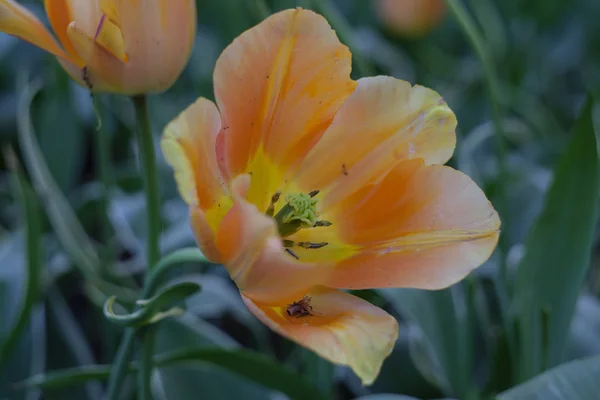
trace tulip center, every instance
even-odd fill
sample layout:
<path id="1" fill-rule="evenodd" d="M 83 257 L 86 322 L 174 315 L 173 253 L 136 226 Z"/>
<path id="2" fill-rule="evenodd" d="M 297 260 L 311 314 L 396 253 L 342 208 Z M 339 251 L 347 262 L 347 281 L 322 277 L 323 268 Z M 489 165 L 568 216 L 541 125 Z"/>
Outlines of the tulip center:
<path id="1" fill-rule="evenodd" d="M 315 197 L 320 191 L 316 190 L 309 193 L 299 193 L 287 194 L 285 197 L 286 204 L 273 216 L 276 204 L 279 200 L 281 196 L 281 192 L 276 192 L 272 197 L 271 202 L 266 212 L 266 214 L 274 218 L 277 224 L 278 230 L 281 237 L 285 238 L 305 228 L 311 228 L 321 226 L 330 226 L 332 222 L 318 220 L 318 212 L 316 208 L 318 201 Z M 290 249 L 295 246 L 307 249 L 316 249 L 324 247 L 329 243 L 325 242 L 314 243 L 312 242 L 295 242 L 291 240 L 283 239 L 283 244 L 287 252 L 295 258 L 300 258 Z"/>

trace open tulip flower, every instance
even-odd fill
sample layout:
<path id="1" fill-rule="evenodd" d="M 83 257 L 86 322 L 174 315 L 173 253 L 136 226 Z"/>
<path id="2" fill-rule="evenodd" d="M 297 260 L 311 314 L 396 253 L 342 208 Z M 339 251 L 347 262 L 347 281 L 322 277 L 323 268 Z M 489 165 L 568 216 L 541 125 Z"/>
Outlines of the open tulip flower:
<path id="1" fill-rule="evenodd" d="M 350 79 L 351 55 L 324 18 L 308 10 L 294 9 L 275 14 L 241 35 L 226 48 L 215 65 L 214 80 L 216 104 L 201 97 L 166 127 L 162 142 L 163 152 L 174 170 L 181 195 L 189 205 L 191 222 L 200 248 L 210 260 L 224 264 L 249 310 L 270 328 L 334 363 L 350 366 L 366 385 L 373 382 L 398 337 L 398 325 L 394 318 L 381 309 L 340 289 L 406 287 L 440 290 L 460 280 L 489 257 L 496 246 L 499 234 L 499 218 L 493 207 L 473 181 L 464 174 L 443 165 L 451 156 L 455 146 L 456 118 L 441 97 L 432 90 L 389 77 Z"/>
<path id="2" fill-rule="evenodd" d="M 0 0 L 0 31 L 19 37 L 55 55 L 60 63 L 75 81 L 96 91 L 106 91 L 128 95 L 165 91 L 174 83 L 187 63 L 195 37 L 196 27 L 196 17 L 195 0 L 43 0 L 48 18 L 60 45 L 37 18 L 25 8 L 12 0 Z"/>

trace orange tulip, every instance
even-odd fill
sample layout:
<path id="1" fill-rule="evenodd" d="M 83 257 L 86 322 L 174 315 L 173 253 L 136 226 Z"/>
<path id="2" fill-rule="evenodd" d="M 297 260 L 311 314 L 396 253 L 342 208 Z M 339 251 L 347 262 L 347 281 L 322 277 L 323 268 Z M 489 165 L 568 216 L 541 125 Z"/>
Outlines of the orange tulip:
<path id="1" fill-rule="evenodd" d="M 60 44 L 33 14 L 13 0 L 0 0 L 0 31 L 19 37 L 57 56 L 59 62 L 75 81 L 96 91 L 106 91 L 129 95 L 164 91 L 172 85 L 187 63 L 195 37 L 196 23 L 195 0 L 44 0 L 46 13 Z"/>
<path id="2" fill-rule="evenodd" d="M 397 34 L 410 37 L 423 35 L 427 33 L 440 23 L 444 16 L 446 11 L 446 7 L 443 0 L 376 0 L 375 7 L 378 16 L 382 23 L 391 31 Z"/>
<path id="3" fill-rule="evenodd" d="M 190 208 L 191 221 L 199 246 L 208 258 L 225 265 L 249 310 L 272 329 L 306 347 L 334 363 L 350 366 L 366 385 L 372 383 L 397 340 L 398 326 L 394 318 L 371 304 L 338 289 L 397 287 L 440 289 L 457 282 L 487 259 L 497 244 L 500 218 L 477 185 L 468 176 L 443 165 L 452 155 L 455 145 L 456 117 L 436 92 L 389 77 L 362 78 L 357 82 L 350 79 L 351 55 L 324 18 L 308 10 L 295 9 L 276 13 L 238 37 L 219 57 L 214 74 L 216 104 L 201 97 L 166 127 L 162 142 L 163 153 L 174 169 L 180 193 Z"/>

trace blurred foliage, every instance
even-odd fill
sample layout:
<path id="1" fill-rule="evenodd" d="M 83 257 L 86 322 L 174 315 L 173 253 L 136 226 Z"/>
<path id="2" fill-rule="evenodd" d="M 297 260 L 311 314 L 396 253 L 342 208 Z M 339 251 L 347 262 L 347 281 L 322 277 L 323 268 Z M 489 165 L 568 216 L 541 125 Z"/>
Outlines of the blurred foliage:
<path id="1" fill-rule="evenodd" d="M 353 48 L 356 79 L 365 70 L 400 78 L 438 90 L 459 117 L 458 144 L 451 164 L 471 176 L 486 192 L 500 211 L 503 222 L 501 243 L 493 257 L 463 282 L 437 293 L 396 288 L 358 294 L 398 316 L 402 328 L 396 347 L 373 386 L 364 388 L 348 369 L 333 366 L 270 331 L 249 314 L 223 268 L 206 262 L 186 262 L 160 282 L 165 287 L 191 281 L 203 288 L 185 301 L 185 313 L 157 324 L 157 363 L 151 386 L 156 399 L 250 399 L 315 398 L 381 400 L 420 398 L 485 399 L 505 391 L 499 399 L 597 399 L 600 392 L 600 251 L 597 232 L 598 186 L 598 156 L 594 131 L 599 132 L 600 114 L 588 94 L 600 96 L 600 3 L 593 0 L 463 0 L 495 71 L 499 91 L 491 98 L 486 86 L 488 77 L 461 24 L 448 13 L 442 23 L 424 37 L 399 38 L 377 20 L 373 2 L 362 0 L 313 1 L 198 0 L 198 34 L 192 57 L 183 75 L 168 92 L 149 98 L 155 141 L 166 123 L 200 95 L 212 99 L 212 70 L 219 54 L 237 35 L 260 21 L 266 13 L 299 5 L 326 13 L 343 40 Z M 0 383 L 0 399 L 52 399 L 102 399 L 108 369 L 124 330 L 104 318 L 102 305 L 109 296 L 118 296 L 114 314 L 125 315 L 137 298 L 145 267 L 143 246 L 146 231 L 141 180 L 132 130 L 135 120 L 130 100 L 105 94 L 95 96 L 102 119 L 102 134 L 110 151 L 113 187 L 107 193 L 101 184 L 95 140 L 96 116 L 88 92 L 71 82 L 50 55 L 3 33 L 0 37 Z M 158 151 L 164 228 L 160 241 L 162 255 L 195 244 L 187 219 L 187 208 L 178 196 L 171 171 Z M 9 149 L 13 148 L 37 194 L 37 201 L 20 171 L 17 179 Z M 498 124 L 494 125 L 493 101 L 497 106 L 504 150 L 498 151 Z M 123 399 L 135 398 L 135 378 L 128 378 Z M 39 82 L 41 89 L 29 108 L 22 100 Z M 43 16 L 41 1 L 22 1 L 38 15 Z"/>

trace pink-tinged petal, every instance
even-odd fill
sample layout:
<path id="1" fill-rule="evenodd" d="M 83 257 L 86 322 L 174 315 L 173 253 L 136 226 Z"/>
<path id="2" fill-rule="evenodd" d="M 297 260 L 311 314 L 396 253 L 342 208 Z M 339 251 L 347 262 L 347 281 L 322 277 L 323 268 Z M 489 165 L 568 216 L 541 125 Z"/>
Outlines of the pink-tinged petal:
<path id="1" fill-rule="evenodd" d="M 168 162 L 173 168 L 180 193 L 187 204 L 197 206 L 204 210 L 216 207 L 218 203 L 228 192 L 223 181 L 217 161 L 216 146 L 217 136 L 221 128 L 221 122 L 219 113 L 214 103 L 204 98 L 200 98 L 166 126 L 161 141 L 162 150 Z"/>
<path id="2" fill-rule="evenodd" d="M 295 9 L 274 14 L 258 25 L 243 33 L 227 47 L 217 61 L 214 74 L 215 96 L 227 130 L 224 137 L 227 168 L 231 176 L 253 172 L 253 185 L 261 185 L 262 198 L 252 200 L 260 207 L 266 206 L 270 197 L 278 187 L 285 171 L 298 163 L 321 136 L 346 98 L 354 90 L 356 83 L 350 79 L 351 55 L 347 47 L 340 43 L 335 33 L 323 17 L 309 10 Z M 266 166 L 272 166 L 282 171 L 262 178 L 260 174 L 272 172 Z M 257 152 L 264 160 L 256 161 Z"/>
<path id="3" fill-rule="evenodd" d="M 423 158 L 426 164 L 442 164 L 451 157 L 456 143 L 455 130 L 457 122 L 455 116 L 440 96 L 432 90 L 390 77 L 381 76 L 359 80 L 357 89 L 347 100 L 336 115 L 332 124 L 315 147 L 309 153 L 292 181 L 304 190 L 319 189 L 323 191 L 322 207 L 326 209 L 366 184 L 385 174 L 400 161 L 415 158 Z"/>
<path id="4" fill-rule="evenodd" d="M 410 287 L 428 289 L 440 289 L 458 281 L 489 258 L 498 241 L 500 221 L 498 215 L 484 194 L 468 176 L 449 167 L 436 165 L 428 166 L 421 160 L 409 160 L 399 164 L 378 182 L 367 186 L 340 202 L 335 210 L 337 214 L 335 218 L 344 241 L 363 249 L 347 260 L 339 262 L 327 285 L 332 287 L 345 288 Z"/>
<path id="5" fill-rule="evenodd" d="M 320 287 L 313 287 L 306 295 L 310 297 L 310 305 L 313 309 L 313 315 L 301 317 L 289 316 L 287 312 L 288 305 L 283 303 L 277 306 L 269 306 L 253 301 L 242 294 L 243 301 L 251 312 L 265 324 L 275 331 L 299 344 L 312 350 L 322 357 L 336 364 L 349 366 L 359 377 L 366 386 L 372 384 L 376 378 L 384 360 L 392 351 L 398 335 L 398 325 L 396 320 L 384 311 L 357 297 L 341 291 Z"/>
<path id="6" fill-rule="evenodd" d="M 52 36 L 37 17 L 24 7 L 12 0 L 0 0 L 0 31 L 20 38 L 43 49 L 56 56 L 66 60 L 70 60 L 69 56 L 60 47 Z"/>
<path id="7" fill-rule="evenodd" d="M 232 191 L 234 195 L 234 205 L 221 222 L 216 240 L 216 246 L 231 277 L 246 296 L 265 304 L 277 304 L 287 301 L 292 301 L 305 292 L 313 285 L 323 283 L 331 272 L 334 264 L 307 263 L 296 259 L 285 251 L 274 220 L 259 211 L 255 206 L 244 199 L 249 183 L 249 175 L 243 175 L 232 181 Z"/>

